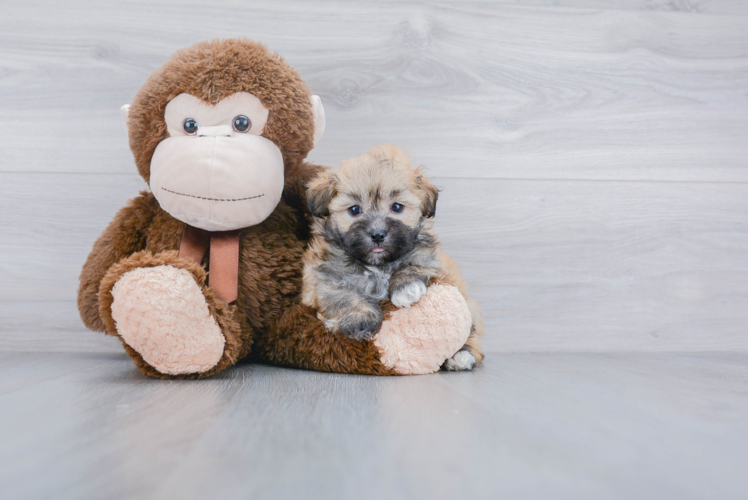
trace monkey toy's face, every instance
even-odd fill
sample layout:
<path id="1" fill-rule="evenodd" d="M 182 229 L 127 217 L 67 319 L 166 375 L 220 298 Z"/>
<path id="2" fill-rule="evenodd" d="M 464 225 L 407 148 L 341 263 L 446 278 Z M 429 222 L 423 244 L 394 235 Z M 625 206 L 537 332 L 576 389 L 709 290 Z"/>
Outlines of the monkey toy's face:
<path id="1" fill-rule="evenodd" d="M 136 96 L 132 106 L 122 108 L 138 170 L 149 185 L 161 208 L 178 220 L 207 231 L 230 231 L 258 224 L 272 214 L 281 199 L 285 182 L 285 169 L 292 168 L 301 162 L 324 130 L 324 112 L 319 97 L 311 95 L 296 71 L 262 45 L 247 40 L 234 39 L 204 42 L 178 52 L 151 76 Z"/>
<path id="2" fill-rule="evenodd" d="M 269 216 L 280 200 L 284 183 L 284 163 L 281 151 L 273 142 L 261 136 L 269 114 L 258 98 L 248 92 L 238 92 L 210 106 L 190 94 L 183 93 L 171 100 L 166 107 L 165 120 L 169 136 L 156 147 L 151 163 L 151 190 L 163 209 L 176 218 L 193 226 L 210 231 L 232 230 L 257 224 Z"/>

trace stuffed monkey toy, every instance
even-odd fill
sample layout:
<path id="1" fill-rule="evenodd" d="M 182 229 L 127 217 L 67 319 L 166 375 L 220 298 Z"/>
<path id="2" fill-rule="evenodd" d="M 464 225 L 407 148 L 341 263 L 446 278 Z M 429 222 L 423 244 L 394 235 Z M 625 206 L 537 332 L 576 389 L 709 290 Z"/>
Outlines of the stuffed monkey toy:
<path id="1" fill-rule="evenodd" d="M 143 374 L 159 378 L 200 378 L 214 375 L 243 359 L 323 371 L 381 375 L 431 373 L 463 346 L 472 326 L 468 306 L 456 287 L 434 280 L 425 296 L 411 308 L 398 310 L 389 303 L 384 306 L 386 320 L 372 341 L 359 342 L 328 332 L 313 310 L 300 304 L 302 255 L 309 237 L 309 215 L 304 192 L 305 183 L 323 168 L 303 161 L 326 126 L 320 98 L 312 96 L 296 71 L 262 45 L 242 38 L 200 43 L 177 53 L 150 77 L 129 106 L 122 107 L 138 172 L 150 186 L 120 210 L 95 244 L 81 272 L 78 305 L 85 326 L 117 337 Z"/>

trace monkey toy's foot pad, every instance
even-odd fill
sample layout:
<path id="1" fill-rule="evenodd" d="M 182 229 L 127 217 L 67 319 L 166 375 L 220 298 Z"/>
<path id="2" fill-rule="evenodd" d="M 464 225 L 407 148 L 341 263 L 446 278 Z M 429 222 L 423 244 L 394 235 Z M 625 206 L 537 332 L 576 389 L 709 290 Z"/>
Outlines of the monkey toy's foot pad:
<path id="1" fill-rule="evenodd" d="M 117 281 L 112 290 L 112 314 L 118 333 L 126 343 L 141 355 L 146 362 L 162 373 L 174 375 L 204 372 L 214 367 L 220 360 L 224 351 L 225 339 L 214 317 L 210 314 L 206 300 L 199 286 L 188 271 L 167 265 L 145 268 L 138 268 L 126 273 Z"/>
<path id="2" fill-rule="evenodd" d="M 443 363 L 463 347 L 470 333 L 472 323 L 470 311 L 465 300 L 456 287 L 442 284 L 430 285 L 424 296 L 411 307 L 398 309 L 384 323 L 374 339 L 374 344 L 378 347 L 383 364 L 401 374 L 426 374 L 438 371 Z"/>

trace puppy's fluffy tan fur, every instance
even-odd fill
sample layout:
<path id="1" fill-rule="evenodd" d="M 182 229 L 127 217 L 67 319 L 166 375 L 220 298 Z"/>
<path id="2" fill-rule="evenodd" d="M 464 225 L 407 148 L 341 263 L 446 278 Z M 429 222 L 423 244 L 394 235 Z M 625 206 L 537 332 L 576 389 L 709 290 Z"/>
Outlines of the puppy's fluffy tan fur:
<path id="1" fill-rule="evenodd" d="M 473 320 L 473 328 L 465 347 L 444 364 L 443 369 L 454 370 L 471 369 L 482 361 L 483 355 L 479 338 L 484 331 L 478 304 L 467 295 L 467 285 L 454 261 L 442 251 L 432 231 L 438 191 L 424 176 L 421 167 L 414 168 L 407 152 L 392 145 L 383 144 L 360 156 L 343 162 L 338 168 L 324 171 L 309 183 L 307 193 L 310 210 L 315 216 L 310 243 L 304 257 L 303 303 L 318 310 L 320 317 L 329 329 L 358 340 L 370 339 L 382 323 L 381 301 L 389 299 L 396 307 L 408 307 L 419 300 L 426 291 L 429 281 L 434 278 L 456 285 L 469 305 Z"/>

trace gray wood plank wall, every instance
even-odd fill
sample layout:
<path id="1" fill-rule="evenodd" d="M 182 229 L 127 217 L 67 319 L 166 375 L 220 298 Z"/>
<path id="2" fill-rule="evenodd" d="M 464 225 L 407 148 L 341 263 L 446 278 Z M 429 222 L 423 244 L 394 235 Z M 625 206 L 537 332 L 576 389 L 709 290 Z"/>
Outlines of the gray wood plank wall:
<path id="1" fill-rule="evenodd" d="M 384 140 L 406 147 L 443 188 L 436 225 L 445 247 L 461 264 L 486 315 L 488 351 L 645 351 L 748 350 L 748 3 L 737 0 L 542 0 L 478 2 L 254 2 L 142 1 L 107 3 L 77 0 L 69 2 L 17 2 L 0 8 L 0 350 L 117 350 L 116 342 L 83 331 L 74 303 L 78 272 L 92 244 L 119 207 L 146 185 L 136 174 L 119 113 L 151 72 L 176 50 L 206 38 L 244 36 L 263 41 L 293 64 L 326 105 L 329 128 L 310 159 L 332 166 Z"/>

